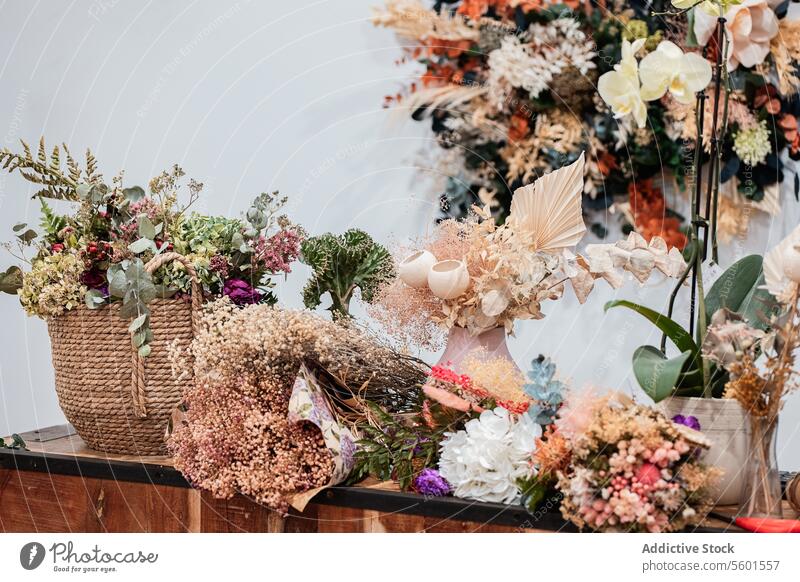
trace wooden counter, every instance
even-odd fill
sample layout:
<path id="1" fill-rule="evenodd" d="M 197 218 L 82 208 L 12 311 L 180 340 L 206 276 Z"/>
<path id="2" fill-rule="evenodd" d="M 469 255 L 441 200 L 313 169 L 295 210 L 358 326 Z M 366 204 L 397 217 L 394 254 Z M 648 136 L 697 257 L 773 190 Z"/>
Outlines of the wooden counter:
<path id="1" fill-rule="evenodd" d="M 42 442 L 32 441 L 36 434 L 23 434 L 28 450 L 0 449 L 0 531 L 9 532 L 509 532 L 575 532 L 574 526 L 563 520 L 557 509 L 530 514 L 521 507 L 446 498 L 428 498 L 398 491 L 392 484 L 379 483 L 369 486 L 331 488 L 318 494 L 302 514 L 293 510 L 286 518 L 242 496 L 220 501 L 207 493 L 192 489 L 166 457 L 136 457 L 106 454 L 88 449 L 76 434 Z M 712 520 L 696 531 L 737 531 L 723 522 Z"/>

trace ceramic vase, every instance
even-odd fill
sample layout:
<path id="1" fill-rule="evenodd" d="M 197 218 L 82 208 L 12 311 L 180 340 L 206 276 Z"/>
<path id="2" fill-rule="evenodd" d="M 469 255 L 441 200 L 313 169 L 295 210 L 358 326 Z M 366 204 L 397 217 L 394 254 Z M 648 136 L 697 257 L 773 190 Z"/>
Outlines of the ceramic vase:
<path id="1" fill-rule="evenodd" d="M 501 357 L 513 363 L 516 369 L 523 373 L 516 364 L 508 349 L 505 329 L 501 327 L 491 329 L 477 335 L 473 335 L 465 328 L 454 326 L 449 333 L 445 350 L 437 364 L 447 367 L 460 374 L 465 372 L 463 368 L 463 362 L 470 353 L 481 350 L 482 357 L 493 358 Z"/>
<path id="2" fill-rule="evenodd" d="M 747 476 L 747 464 L 749 441 L 749 422 L 747 413 L 736 400 L 719 398 L 672 397 L 660 402 L 659 406 L 667 417 L 671 418 L 676 415 L 693 416 L 699 420 L 701 432 L 713 442 L 711 448 L 704 452 L 702 459 L 706 464 L 720 468 L 724 472 L 712 489 L 711 494 L 716 505 L 739 505 L 743 501 Z"/>

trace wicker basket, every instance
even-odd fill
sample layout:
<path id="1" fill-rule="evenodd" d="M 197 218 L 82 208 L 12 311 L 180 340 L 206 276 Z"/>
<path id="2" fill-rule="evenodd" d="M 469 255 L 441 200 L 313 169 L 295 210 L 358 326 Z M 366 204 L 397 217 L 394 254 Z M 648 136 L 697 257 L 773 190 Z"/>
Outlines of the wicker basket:
<path id="1" fill-rule="evenodd" d="M 119 302 L 94 311 L 82 306 L 50 320 L 48 326 L 51 340 L 56 389 L 61 408 L 80 436 L 90 448 L 112 453 L 138 455 L 162 455 L 166 453 L 164 441 L 165 432 L 172 410 L 179 403 L 186 380 L 177 381 L 173 378 L 168 357 L 168 345 L 176 339 L 186 343 L 193 339 L 195 321 L 202 307 L 202 292 L 193 266 L 178 253 L 166 253 L 153 258 L 145 267 L 150 274 L 166 263 L 175 260 L 184 264 L 192 279 L 192 304 L 178 299 L 156 299 L 150 303 L 150 326 L 152 330 L 151 355 L 141 359 L 132 345 L 127 322 L 119 316 Z"/>

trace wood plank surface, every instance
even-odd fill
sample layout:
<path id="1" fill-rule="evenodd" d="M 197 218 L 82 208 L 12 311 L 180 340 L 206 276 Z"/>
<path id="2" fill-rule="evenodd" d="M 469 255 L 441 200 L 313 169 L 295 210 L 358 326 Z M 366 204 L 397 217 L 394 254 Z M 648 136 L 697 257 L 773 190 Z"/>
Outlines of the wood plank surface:
<path id="1" fill-rule="evenodd" d="M 89 449 L 76 434 L 44 442 L 28 441 L 28 450 L 21 453 L 36 470 L 20 470 L 13 460 L 0 466 L 0 532 L 323 532 L 327 533 L 386 532 L 512 532 L 558 531 L 569 526 L 559 526 L 560 517 L 552 515 L 544 527 L 520 515 L 520 508 L 451 500 L 436 501 L 400 493 L 397 483 L 365 481 L 360 487 L 326 491 L 300 513 L 293 509 L 285 517 L 240 495 L 228 500 L 215 499 L 211 494 L 191 489 L 175 471 L 170 458 L 107 454 Z M 702 526 L 727 531 L 737 531 L 726 521 L 709 517 Z M 71 460 L 69 475 L 50 470 L 56 458 Z M 122 467 L 138 466 L 140 475 L 132 481 L 116 478 L 123 473 Z M 392 503 L 379 505 L 380 511 L 366 498 L 380 496 L 385 491 Z M 87 477 L 79 461 L 94 460 L 96 474 Z M 717 507 L 715 511 L 728 517 L 736 514 L 736 507 Z M 784 517 L 799 517 L 785 501 Z M 99 471 L 96 460 L 104 461 Z M 438 508 L 427 507 L 439 503 Z"/>

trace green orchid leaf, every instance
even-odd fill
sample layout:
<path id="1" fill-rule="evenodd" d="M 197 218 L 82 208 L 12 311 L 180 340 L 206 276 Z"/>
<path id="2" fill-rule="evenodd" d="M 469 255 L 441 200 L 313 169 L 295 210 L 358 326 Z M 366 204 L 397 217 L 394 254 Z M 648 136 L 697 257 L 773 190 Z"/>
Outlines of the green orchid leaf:
<path id="1" fill-rule="evenodd" d="M 681 325 L 668 317 L 644 306 L 625 300 L 617 300 L 606 303 L 604 309 L 607 311 L 612 308 L 617 307 L 626 307 L 640 314 L 650 321 L 664 333 L 674 343 L 677 348 L 683 352 L 688 351 L 694 355 L 698 353 L 698 348 L 688 331 L 684 329 Z"/>
<path id="2" fill-rule="evenodd" d="M 685 351 L 675 358 L 669 359 L 658 349 L 652 346 L 642 346 L 633 353 L 633 366 L 634 374 L 643 390 L 656 402 L 660 401 L 672 395 L 678 385 L 681 374 L 692 355 L 692 351 Z"/>
<path id="3" fill-rule="evenodd" d="M 726 308 L 741 315 L 750 326 L 765 330 L 768 326 L 768 317 L 764 317 L 764 312 L 768 310 L 770 294 L 767 290 L 762 288 L 765 284 L 763 273 L 763 258 L 758 255 L 750 255 L 741 259 L 729 267 L 715 282 L 707 294 L 705 300 L 707 322 L 719 309 Z"/>

